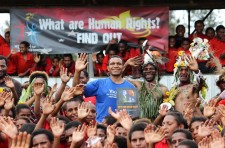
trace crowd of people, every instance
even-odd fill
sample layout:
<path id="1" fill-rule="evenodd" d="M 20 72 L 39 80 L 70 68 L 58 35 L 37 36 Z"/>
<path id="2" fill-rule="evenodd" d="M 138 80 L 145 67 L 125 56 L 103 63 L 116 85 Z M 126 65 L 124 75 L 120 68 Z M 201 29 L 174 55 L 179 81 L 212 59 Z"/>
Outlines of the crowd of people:
<path id="1" fill-rule="evenodd" d="M 167 57 L 170 61 L 164 64 L 161 52 L 152 51 L 152 47 L 144 43 L 146 39 L 142 38 L 138 40 L 139 48 L 128 48 L 126 41 L 122 40 L 117 43 L 117 39 L 112 39 L 106 48 L 106 56 L 101 52 L 93 57 L 95 76 L 108 76 L 90 82 L 87 70 L 88 60 L 88 55 L 81 52 L 75 62 L 71 54 L 64 55 L 62 61 L 56 57 L 52 59 L 44 55 L 29 52 L 29 43 L 25 41 L 20 43 L 20 51 L 9 51 L 9 39 L 10 33 L 6 31 L 4 42 L 1 47 L 0 64 L 0 147 L 21 148 L 68 148 L 104 148 L 209 148 L 225 148 L 225 72 L 223 68 L 225 42 L 224 38 L 225 28 L 220 24 L 213 36 L 213 28 L 207 29 L 206 35 L 202 32 L 204 28 L 204 21 L 195 21 L 195 28 L 196 32 L 188 38 L 184 38 L 185 27 L 181 25 L 177 25 L 176 36 L 169 36 L 169 48 Z M 130 115 L 128 111 L 130 107 L 126 105 L 123 109 L 118 109 L 118 89 L 125 89 L 138 90 L 138 110 L 133 110 L 140 114 L 135 117 Z M 163 70 L 174 74 L 175 85 L 169 90 L 165 85 L 159 83 L 161 73 Z M 220 93 L 208 101 L 204 100 L 209 85 L 214 85 L 220 89 Z M 216 72 L 220 74 L 219 78 L 215 84 L 207 84 L 203 74 L 209 72 Z M 60 76 L 61 84 L 54 84 L 51 88 L 48 83 L 49 76 Z M 29 76 L 29 81 L 21 84 L 10 76 L 16 76 L 22 77 Z M 132 79 L 126 79 L 123 75 L 131 75 L 135 78 L 143 77 L 143 81 Z M 189 47 L 197 47 L 198 55 L 189 51 Z M 191 42 L 202 37 L 201 42 L 196 42 L 191 46 Z M 67 82 L 72 79 L 73 84 L 68 87 Z M 209 48 L 208 42 L 203 39 L 209 39 Z"/>

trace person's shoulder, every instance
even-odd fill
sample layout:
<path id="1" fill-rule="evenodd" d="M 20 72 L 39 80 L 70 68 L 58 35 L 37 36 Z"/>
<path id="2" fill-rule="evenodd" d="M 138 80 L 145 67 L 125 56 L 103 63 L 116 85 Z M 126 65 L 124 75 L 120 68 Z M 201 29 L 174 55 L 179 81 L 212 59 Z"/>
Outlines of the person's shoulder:
<path id="1" fill-rule="evenodd" d="M 17 85 L 18 87 L 19 85 L 22 86 L 20 82 L 13 78 L 12 79 L 13 83 Z"/>

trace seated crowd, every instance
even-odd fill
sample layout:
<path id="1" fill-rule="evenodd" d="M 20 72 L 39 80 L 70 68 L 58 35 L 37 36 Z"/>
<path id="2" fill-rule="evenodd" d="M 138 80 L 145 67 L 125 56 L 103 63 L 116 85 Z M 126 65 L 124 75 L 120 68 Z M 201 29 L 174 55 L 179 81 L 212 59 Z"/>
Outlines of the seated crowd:
<path id="1" fill-rule="evenodd" d="M 181 24 L 176 28 L 177 35 L 170 36 L 168 55 L 170 65 L 164 65 L 157 60 L 154 54 L 158 54 L 150 50 L 148 45 L 142 46 L 145 39 L 139 39 L 140 48 L 132 48 L 128 49 L 127 42 L 122 40 L 118 43 L 114 38 L 106 48 L 106 55 L 99 53 L 93 57 L 95 76 L 109 76 L 89 82 L 88 72 L 86 72 L 88 55 L 84 53 L 79 54 L 78 58 L 74 62 L 72 55 L 68 54 L 64 55 L 62 61 L 56 57 L 51 59 L 45 55 L 33 54 L 28 51 L 29 47 L 29 43 L 25 41 L 20 43 L 20 52 L 3 50 L 8 52 L 0 54 L 0 147 L 9 148 L 84 148 L 88 147 L 93 148 L 196 148 L 225 148 L 225 72 L 222 67 L 225 54 L 221 53 L 222 47 L 225 48 L 224 34 L 225 28 L 221 25 L 216 28 L 216 35 L 214 38 L 210 32 L 207 36 L 202 33 L 204 26 L 203 21 L 196 21 L 195 25 L 196 33 L 188 38 L 183 38 L 185 29 Z M 117 94 L 118 89 L 138 90 L 138 109 L 131 110 L 139 115 L 135 117 L 130 115 L 129 108 L 125 105 L 123 109 L 118 110 L 118 102 L 123 98 L 119 98 Z M 214 51 L 207 60 L 198 60 L 189 51 L 191 40 L 197 37 L 206 38 L 210 41 L 210 50 Z M 205 98 L 208 86 L 202 72 L 216 72 L 220 74 L 219 78 L 215 84 L 209 84 L 217 86 L 220 90 L 220 93 L 208 101 L 204 100 Z M 159 83 L 160 77 L 160 73 L 164 70 L 174 74 L 175 85 L 170 90 L 164 85 Z M 59 76 L 61 80 L 60 84 L 55 83 L 51 88 L 48 83 L 48 76 Z M 21 77 L 29 76 L 29 81 L 21 84 L 9 76 L 13 76 L 17 75 Z M 133 78 L 143 77 L 144 81 L 138 81 L 134 79 L 127 80 L 123 75 L 129 75 L 135 71 L 138 73 Z M 5 36 L 7 42 L 1 46 L 6 48 L 9 41 L 7 41 L 7 32 Z M 70 79 L 73 81 L 72 86 L 67 85 Z M 143 54 L 141 48 L 146 49 Z M 209 32 L 214 28 L 209 28 Z"/>

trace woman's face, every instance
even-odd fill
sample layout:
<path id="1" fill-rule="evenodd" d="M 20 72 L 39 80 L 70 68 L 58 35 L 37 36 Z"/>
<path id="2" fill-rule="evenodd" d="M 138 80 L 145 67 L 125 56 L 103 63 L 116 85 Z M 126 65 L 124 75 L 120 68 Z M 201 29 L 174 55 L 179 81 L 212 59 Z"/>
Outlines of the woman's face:
<path id="1" fill-rule="evenodd" d="M 164 118 L 162 125 L 162 126 L 165 130 L 166 134 L 165 135 L 165 139 L 169 139 L 173 132 L 174 131 L 179 128 L 179 126 L 174 116 L 170 115 L 166 115 Z"/>

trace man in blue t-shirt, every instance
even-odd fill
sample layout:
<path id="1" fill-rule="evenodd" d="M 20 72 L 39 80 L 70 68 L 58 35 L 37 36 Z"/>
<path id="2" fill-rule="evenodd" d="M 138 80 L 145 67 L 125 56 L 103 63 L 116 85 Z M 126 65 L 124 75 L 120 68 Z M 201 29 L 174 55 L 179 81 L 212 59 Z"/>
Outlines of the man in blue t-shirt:
<path id="1" fill-rule="evenodd" d="M 117 56 L 114 56 L 109 59 L 107 68 L 110 76 L 104 79 L 99 79 L 91 82 L 87 84 L 84 91 L 84 95 L 87 97 L 92 96 L 96 96 L 96 113 L 97 111 L 96 121 L 101 123 L 103 121 L 104 117 L 108 115 L 108 108 L 111 107 L 114 111 L 117 107 L 117 89 L 121 88 L 125 89 L 130 88 L 134 89 L 136 87 L 135 86 L 126 80 L 125 81 L 122 77 L 123 69 L 123 61 L 121 57 Z M 73 82 L 73 86 L 79 82 L 79 76 L 81 71 L 86 68 L 87 64 L 87 55 L 85 54 L 81 54 L 79 58 L 77 59 L 75 69 L 75 73 Z"/>

